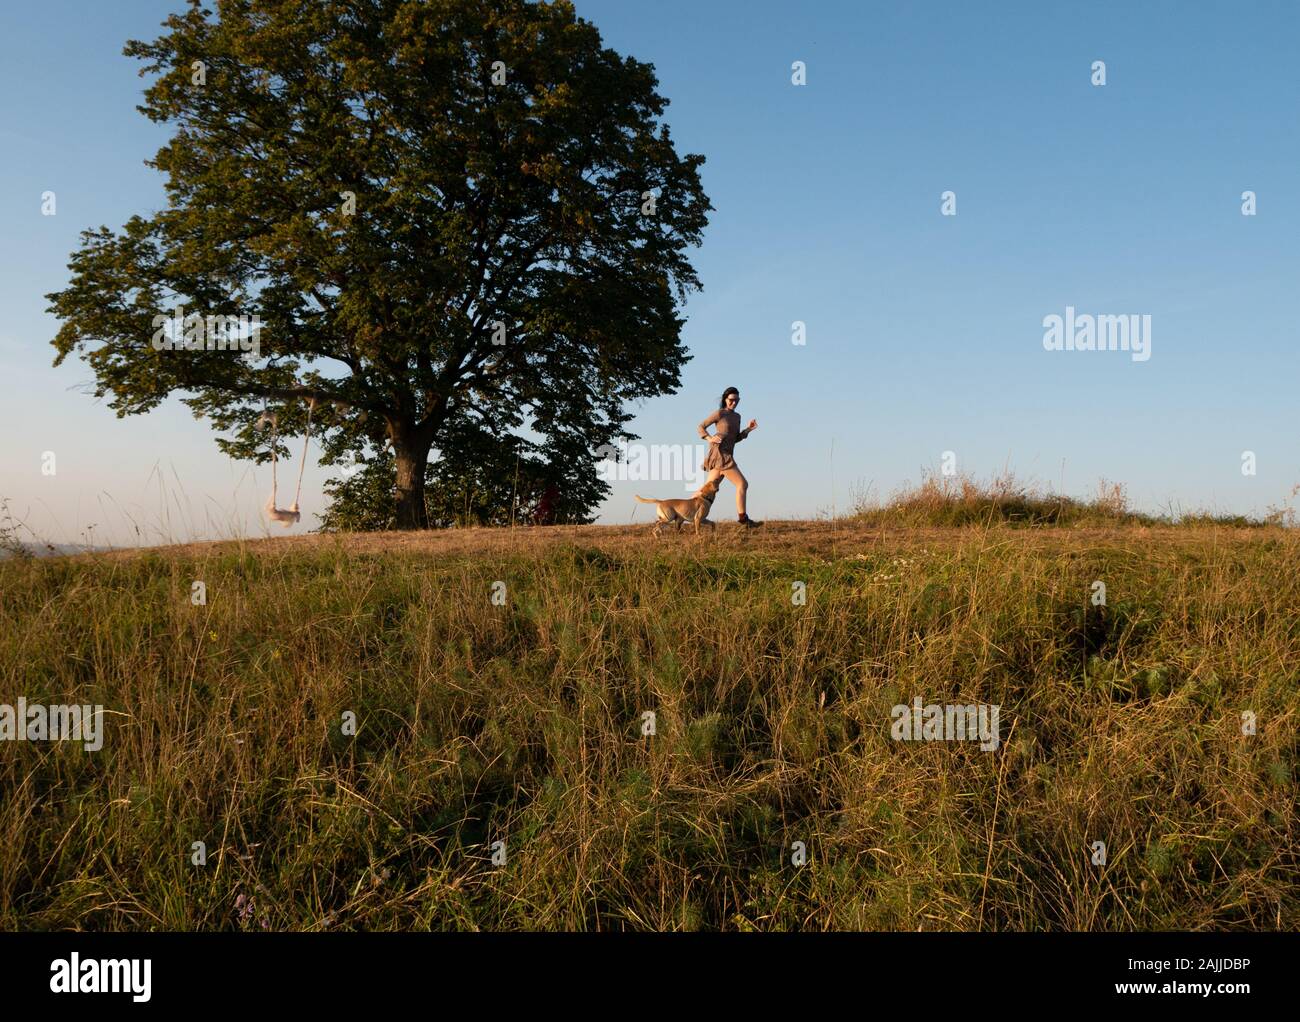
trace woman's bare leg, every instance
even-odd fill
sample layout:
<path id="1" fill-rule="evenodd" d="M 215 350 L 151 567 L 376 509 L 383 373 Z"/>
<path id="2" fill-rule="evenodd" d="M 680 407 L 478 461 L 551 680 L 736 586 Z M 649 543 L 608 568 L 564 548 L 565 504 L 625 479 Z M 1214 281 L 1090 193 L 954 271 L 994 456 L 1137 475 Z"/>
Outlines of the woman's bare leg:
<path id="1" fill-rule="evenodd" d="M 737 467 L 723 471 L 721 474 L 736 486 L 736 503 L 738 514 L 744 516 L 746 512 L 747 480 Z"/>

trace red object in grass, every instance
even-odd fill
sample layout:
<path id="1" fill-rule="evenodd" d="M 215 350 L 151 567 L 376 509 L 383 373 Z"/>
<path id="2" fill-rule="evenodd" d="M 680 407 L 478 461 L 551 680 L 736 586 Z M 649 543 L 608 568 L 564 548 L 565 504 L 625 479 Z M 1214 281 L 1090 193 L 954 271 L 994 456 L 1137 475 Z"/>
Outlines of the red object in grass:
<path id="1" fill-rule="evenodd" d="M 556 513 L 555 506 L 559 497 L 558 487 L 552 483 L 547 486 L 532 516 L 532 524 L 543 525 L 554 524 Z"/>

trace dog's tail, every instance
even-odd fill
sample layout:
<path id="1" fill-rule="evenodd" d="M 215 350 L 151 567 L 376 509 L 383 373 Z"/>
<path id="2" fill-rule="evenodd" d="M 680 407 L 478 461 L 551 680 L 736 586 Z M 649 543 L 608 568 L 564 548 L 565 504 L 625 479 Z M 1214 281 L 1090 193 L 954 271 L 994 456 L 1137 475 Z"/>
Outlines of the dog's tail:
<path id="1" fill-rule="evenodd" d="M 635 499 L 641 502 L 648 503 L 659 503 L 659 500 L 655 499 L 649 499 L 642 497 L 638 495 L 635 495 Z"/>

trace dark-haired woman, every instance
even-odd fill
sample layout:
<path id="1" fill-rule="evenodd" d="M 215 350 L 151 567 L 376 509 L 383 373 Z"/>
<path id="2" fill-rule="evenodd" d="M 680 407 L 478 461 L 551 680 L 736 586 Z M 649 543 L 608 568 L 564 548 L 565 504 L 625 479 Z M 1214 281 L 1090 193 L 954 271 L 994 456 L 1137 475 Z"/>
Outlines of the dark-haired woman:
<path id="1" fill-rule="evenodd" d="M 747 437 L 757 426 L 756 420 L 752 420 L 742 431 L 740 415 L 735 410 L 741 397 L 736 387 L 729 387 L 723 392 L 718 410 L 714 412 L 699 425 L 699 436 L 713 445 L 701 467 L 709 471 L 708 482 L 724 476 L 737 487 L 736 502 L 739 523 L 744 527 L 755 527 L 761 524 L 749 518 L 746 512 L 747 480 L 738 467 L 733 456 L 734 445 Z M 716 432 L 711 435 L 708 431 L 710 426 L 716 426 Z"/>

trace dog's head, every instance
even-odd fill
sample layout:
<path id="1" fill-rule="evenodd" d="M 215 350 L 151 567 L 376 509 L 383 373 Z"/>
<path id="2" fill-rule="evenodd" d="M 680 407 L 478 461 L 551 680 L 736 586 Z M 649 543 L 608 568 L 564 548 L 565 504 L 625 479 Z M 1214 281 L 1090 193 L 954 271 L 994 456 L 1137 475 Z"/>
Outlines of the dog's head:
<path id="1" fill-rule="evenodd" d="M 714 480 L 704 484 L 696 494 L 699 498 L 707 503 L 711 504 L 716 497 L 720 486 L 720 480 Z"/>

